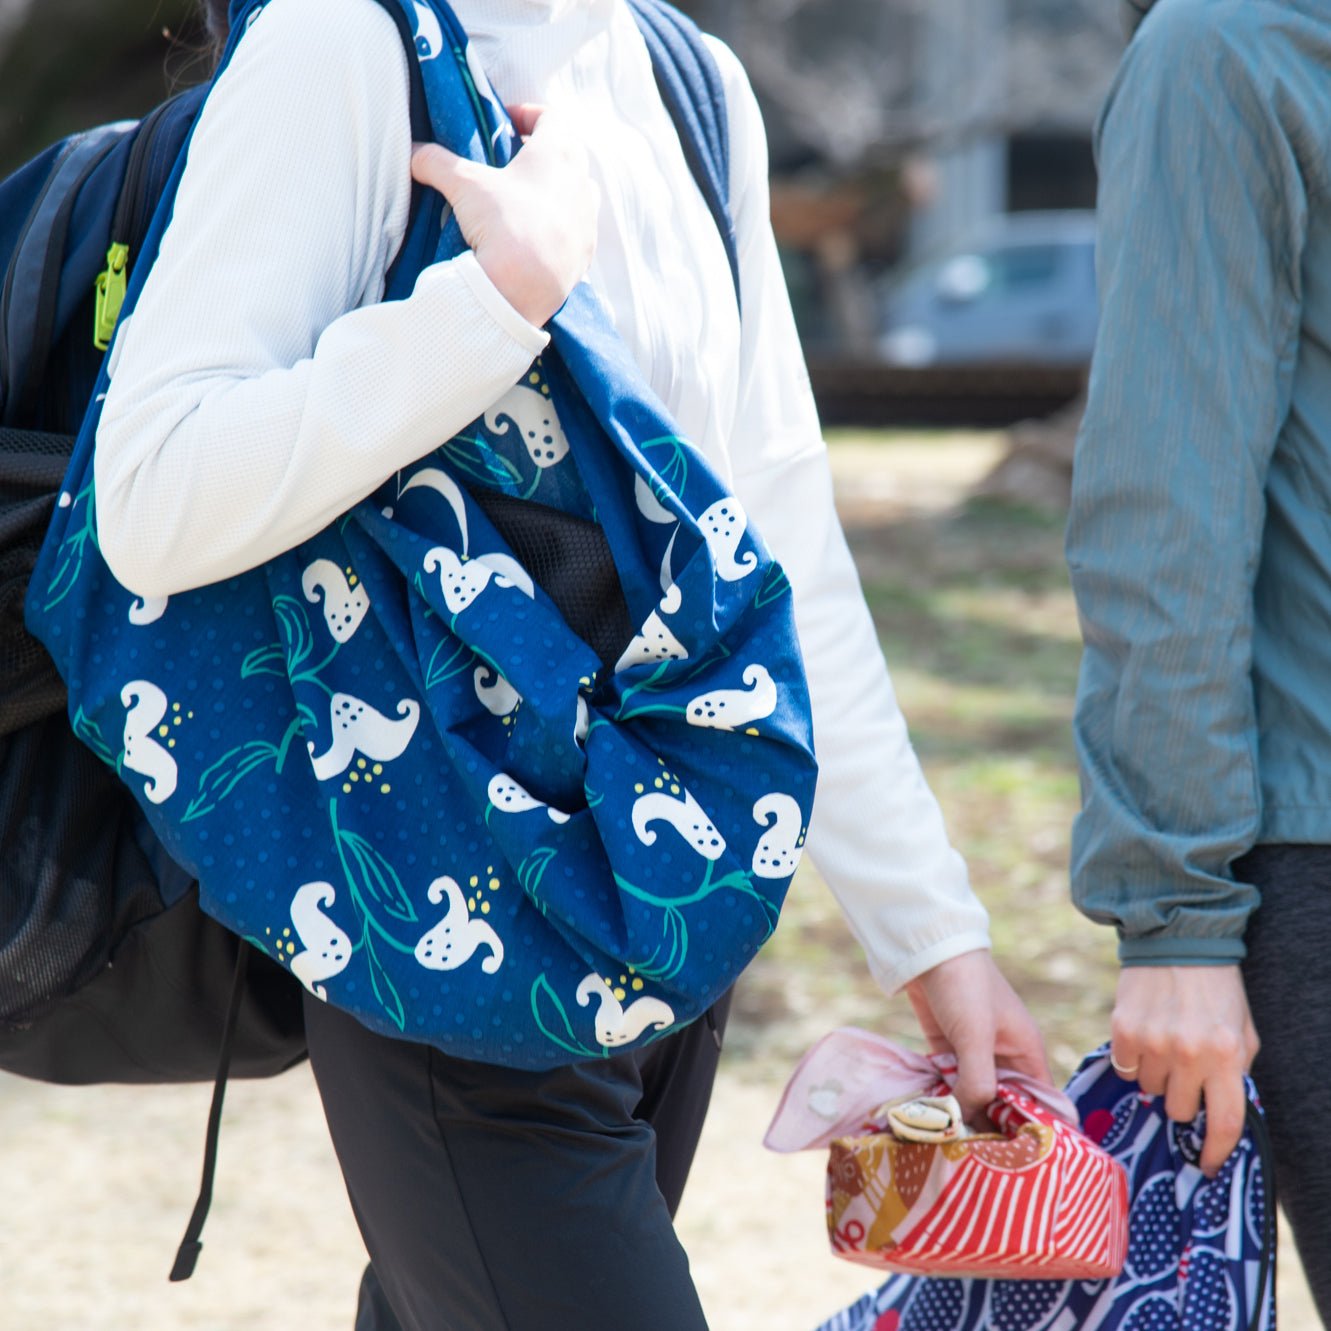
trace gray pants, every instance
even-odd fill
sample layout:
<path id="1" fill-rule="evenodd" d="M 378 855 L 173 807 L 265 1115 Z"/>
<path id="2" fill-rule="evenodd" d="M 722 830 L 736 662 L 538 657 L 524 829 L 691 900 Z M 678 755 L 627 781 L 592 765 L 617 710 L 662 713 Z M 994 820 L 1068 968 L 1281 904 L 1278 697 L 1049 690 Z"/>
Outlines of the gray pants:
<path id="1" fill-rule="evenodd" d="M 1252 1073 L 1268 1119 L 1275 1153 L 1278 1199 L 1292 1228 L 1310 1289 L 1324 1325 L 1331 1328 L 1331 847 L 1295 845 L 1261 846 L 1235 864 L 1235 876 L 1260 888 L 1263 903 L 1250 921 L 1245 940 L 1249 952 L 1243 970 L 1251 1011 L 1262 1045 Z"/>
<path id="2" fill-rule="evenodd" d="M 706 1114 L 729 996 L 700 1021 L 644 1049 L 541 1073 L 522 1072 L 456 1059 L 428 1046 L 374 1035 L 349 1016 L 309 998 L 305 1006 L 312 1065 L 350 1199 L 373 1265 L 362 1286 L 357 1331 L 566 1331 L 621 1327 L 642 1331 L 706 1331 L 705 1319 L 672 1221 Z"/>

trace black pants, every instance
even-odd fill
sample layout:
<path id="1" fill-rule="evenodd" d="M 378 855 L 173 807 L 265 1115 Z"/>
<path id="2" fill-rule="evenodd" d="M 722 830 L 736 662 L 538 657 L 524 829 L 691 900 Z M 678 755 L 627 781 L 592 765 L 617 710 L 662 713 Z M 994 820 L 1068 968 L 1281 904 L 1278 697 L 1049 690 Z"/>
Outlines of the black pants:
<path id="1" fill-rule="evenodd" d="M 1276 1178 L 1279 1201 L 1291 1225 L 1310 1288 L 1323 1324 L 1331 1326 L 1331 1069 L 1331 849 L 1323 846 L 1272 845 L 1259 847 L 1235 864 L 1235 876 L 1259 888 L 1263 902 L 1252 918 L 1245 937 L 1248 953 L 1242 972 L 1261 1045 L 1252 1075 L 1266 1111 L 1276 1158 Z"/>
<path id="2" fill-rule="evenodd" d="M 645 1049 L 537 1074 L 451 1058 L 430 1046 L 374 1035 L 345 1014 L 307 997 L 306 1018 L 311 1061 L 350 1199 L 372 1263 L 363 1287 L 356 1331 L 596 1331 L 626 1326 L 638 1331 L 706 1331 L 706 1323 L 672 1222 L 705 1118 L 729 996 L 710 1015 Z"/>

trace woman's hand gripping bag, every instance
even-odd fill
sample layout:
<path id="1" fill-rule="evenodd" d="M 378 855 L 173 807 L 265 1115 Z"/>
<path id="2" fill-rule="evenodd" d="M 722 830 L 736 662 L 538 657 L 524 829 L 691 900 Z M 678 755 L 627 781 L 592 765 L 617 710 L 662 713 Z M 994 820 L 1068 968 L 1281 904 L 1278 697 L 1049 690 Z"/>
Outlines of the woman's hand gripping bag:
<path id="1" fill-rule="evenodd" d="M 942 1055 L 922 1057 L 866 1032 L 846 1028 L 828 1035 L 808 1053 L 790 1080 L 765 1142 L 776 1151 L 829 1148 L 826 1202 L 830 1247 L 841 1258 L 888 1271 L 956 1276 L 1080 1279 L 1113 1276 L 1122 1268 L 1128 1245 L 1128 1187 L 1124 1169 L 1079 1130 L 1075 1111 L 1067 1098 L 1016 1074 L 1001 1074 L 997 1098 L 988 1113 L 998 1132 L 969 1134 L 949 1090 L 957 1072 L 954 1058 Z"/>

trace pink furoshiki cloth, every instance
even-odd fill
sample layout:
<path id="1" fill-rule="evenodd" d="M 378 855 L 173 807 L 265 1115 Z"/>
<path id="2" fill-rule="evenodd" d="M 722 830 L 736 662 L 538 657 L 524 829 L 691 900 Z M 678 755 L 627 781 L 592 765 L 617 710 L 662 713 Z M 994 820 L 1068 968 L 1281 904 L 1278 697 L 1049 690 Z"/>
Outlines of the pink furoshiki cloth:
<path id="1" fill-rule="evenodd" d="M 952 1055 L 920 1055 L 866 1031 L 843 1027 L 823 1038 L 807 1053 L 788 1082 L 764 1143 L 781 1152 L 829 1147 L 826 1202 L 830 1243 L 837 1256 L 880 1269 L 902 1273 L 1057 1280 L 1114 1276 L 1123 1268 L 1128 1244 L 1128 1182 L 1123 1168 L 1079 1130 L 1075 1108 L 1067 1097 L 1020 1074 L 999 1069 L 998 1096 L 987 1112 L 999 1131 L 930 1144 L 898 1139 L 887 1126 L 886 1104 L 948 1093 L 957 1076 Z"/>

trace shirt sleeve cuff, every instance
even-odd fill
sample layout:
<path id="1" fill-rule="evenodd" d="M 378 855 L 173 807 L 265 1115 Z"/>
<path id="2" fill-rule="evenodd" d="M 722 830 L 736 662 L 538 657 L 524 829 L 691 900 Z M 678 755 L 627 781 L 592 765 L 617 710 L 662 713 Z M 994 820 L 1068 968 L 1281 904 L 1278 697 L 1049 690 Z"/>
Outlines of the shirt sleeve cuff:
<path id="1" fill-rule="evenodd" d="M 496 288 L 471 251 L 466 251 L 453 261 L 464 278 L 477 302 L 501 330 L 534 358 L 543 352 L 550 340 L 549 334 L 527 321 Z"/>
<path id="2" fill-rule="evenodd" d="M 1210 966 L 1239 964 L 1246 956 L 1246 948 L 1241 937 L 1146 936 L 1133 938 L 1120 938 L 1118 949 L 1120 965 L 1125 966 Z"/>
<path id="3" fill-rule="evenodd" d="M 957 934 L 918 951 L 914 951 L 897 965 L 887 967 L 880 958 L 866 954 L 870 972 L 884 993 L 890 997 L 899 992 L 906 984 L 939 964 L 969 952 L 991 949 L 991 939 L 985 930 L 977 930 Z"/>

